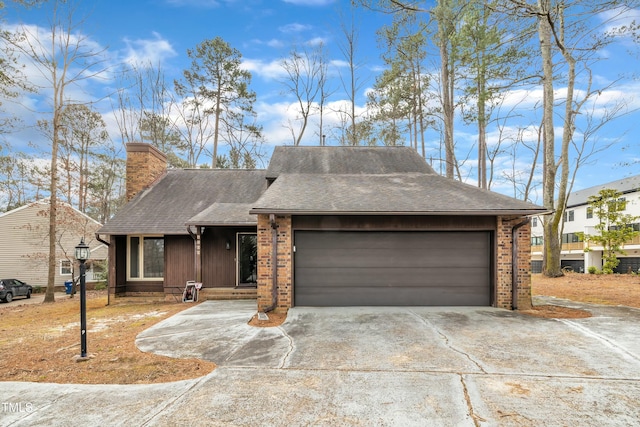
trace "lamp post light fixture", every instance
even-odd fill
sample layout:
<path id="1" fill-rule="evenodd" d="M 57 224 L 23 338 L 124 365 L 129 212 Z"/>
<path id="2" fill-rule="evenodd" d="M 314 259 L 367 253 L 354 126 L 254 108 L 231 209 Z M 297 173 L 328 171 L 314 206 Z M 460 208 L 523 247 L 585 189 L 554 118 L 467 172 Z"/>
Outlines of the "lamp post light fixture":
<path id="1" fill-rule="evenodd" d="M 80 358 L 83 359 L 87 358 L 86 310 L 86 282 L 85 278 L 86 268 L 85 263 L 89 256 L 89 246 L 85 243 L 83 238 L 81 238 L 81 242 L 75 248 L 75 258 L 80 262 L 80 307 L 81 321 L 80 319 L 81 327 L 81 351 Z"/>

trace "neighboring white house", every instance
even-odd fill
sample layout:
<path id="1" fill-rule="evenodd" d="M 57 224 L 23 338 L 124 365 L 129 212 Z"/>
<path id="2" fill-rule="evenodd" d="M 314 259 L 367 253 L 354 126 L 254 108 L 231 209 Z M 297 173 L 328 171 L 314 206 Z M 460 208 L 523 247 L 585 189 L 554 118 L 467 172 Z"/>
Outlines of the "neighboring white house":
<path id="1" fill-rule="evenodd" d="M 614 189 L 621 193 L 619 201 L 625 205 L 624 213 L 633 216 L 640 216 L 640 174 L 631 177 L 573 192 L 569 196 L 563 224 L 562 239 L 561 266 L 572 269 L 578 272 L 588 272 L 589 267 L 594 266 L 598 269 L 602 269 L 602 261 L 603 247 L 589 243 L 586 253 L 587 243 L 581 241 L 577 233 L 596 234 L 595 227 L 599 220 L 589 207 L 588 200 L 589 196 L 595 196 L 603 189 Z M 637 237 L 623 245 L 626 255 L 617 255 L 620 263 L 615 271 L 619 273 L 626 273 L 630 271 L 638 272 L 640 268 L 640 237 Z M 541 218 L 533 217 L 531 231 L 532 239 L 532 273 L 538 273 L 542 271 L 542 260 L 543 230 Z M 640 230 L 640 219 L 633 224 L 635 230 Z"/>
<path id="2" fill-rule="evenodd" d="M 0 215 L 0 278 L 16 278 L 35 286 L 46 287 L 48 272 L 48 254 L 49 200 L 28 204 Z M 66 203 L 59 203 L 57 213 L 57 264 L 55 284 L 58 289 L 64 286 L 65 281 L 72 280 L 72 270 L 78 276 L 77 262 L 74 258 L 74 249 L 83 237 L 91 251 L 91 256 L 87 264 L 87 282 L 95 281 L 103 270 L 108 251 L 106 246 L 95 239 L 95 233 L 102 225 Z"/>

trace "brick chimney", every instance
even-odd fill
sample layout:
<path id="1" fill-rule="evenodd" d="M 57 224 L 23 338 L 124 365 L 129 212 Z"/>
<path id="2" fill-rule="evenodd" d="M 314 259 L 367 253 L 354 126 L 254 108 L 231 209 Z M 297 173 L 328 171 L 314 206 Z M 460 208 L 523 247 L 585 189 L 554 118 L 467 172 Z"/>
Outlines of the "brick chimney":
<path id="1" fill-rule="evenodd" d="M 150 186 L 153 182 L 166 172 L 167 166 L 167 157 L 155 147 L 146 143 L 126 143 L 127 156 L 126 167 L 126 197 L 128 202 L 139 192 Z"/>

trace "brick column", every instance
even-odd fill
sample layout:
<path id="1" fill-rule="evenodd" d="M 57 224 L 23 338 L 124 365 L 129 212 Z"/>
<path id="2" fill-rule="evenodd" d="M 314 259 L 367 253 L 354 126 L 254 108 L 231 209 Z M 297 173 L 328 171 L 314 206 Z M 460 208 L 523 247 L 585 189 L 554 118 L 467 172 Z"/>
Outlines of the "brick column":
<path id="1" fill-rule="evenodd" d="M 496 283 L 496 306 L 501 308 L 512 309 L 512 256 L 513 250 L 512 231 L 513 227 L 523 221 L 523 217 L 497 217 L 497 260 Z M 531 308 L 531 256 L 530 239 L 531 233 L 530 224 L 526 224 L 517 230 L 516 235 L 518 246 L 516 280 L 518 288 L 517 300 L 519 309 L 526 309 Z"/>
<path id="2" fill-rule="evenodd" d="M 276 311 L 285 311 L 292 306 L 293 291 L 292 286 L 292 233 L 290 216 L 275 216 L 277 235 L 277 283 L 276 296 L 277 300 Z M 271 306 L 273 301 L 273 229 L 268 214 L 259 214 L 258 219 L 257 235 L 258 241 L 258 264 L 257 293 L 258 311 L 263 311 Z"/>

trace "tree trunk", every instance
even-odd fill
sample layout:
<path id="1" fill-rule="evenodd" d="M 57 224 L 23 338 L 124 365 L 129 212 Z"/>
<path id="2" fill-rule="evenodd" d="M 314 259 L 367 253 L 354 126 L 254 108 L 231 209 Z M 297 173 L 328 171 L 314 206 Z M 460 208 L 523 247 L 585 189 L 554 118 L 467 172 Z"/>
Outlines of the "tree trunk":
<path id="1" fill-rule="evenodd" d="M 555 211 L 555 190 L 557 166 L 555 156 L 553 107 L 554 103 L 553 71 L 551 41 L 551 27 L 547 18 L 550 8 L 550 0 L 539 0 L 540 14 L 538 21 L 538 28 L 541 54 L 543 65 L 543 135 L 544 153 L 543 176 L 543 206 L 551 211 Z M 557 277 L 562 275 L 560 260 L 561 248 L 558 227 L 563 213 L 556 212 L 543 220 L 544 236 L 543 274 L 550 277 Z"/>
<path id="2" fill-rule="evenodd" d="M 446 177 L 454 179 L 454 166 L 455 158 L 453 136 L 454 127 L 452 94 L 450 92 L 451 77 L 449 67 L 449 53 L 447 47 L 447 38 L 444 23 L 439 23 L 439 31 L 440 35 L 439 48 L 441 60 L 441 74 L 442 96 L 443 111 L 444 131 L 445 159 L 446 169 Z"/>

